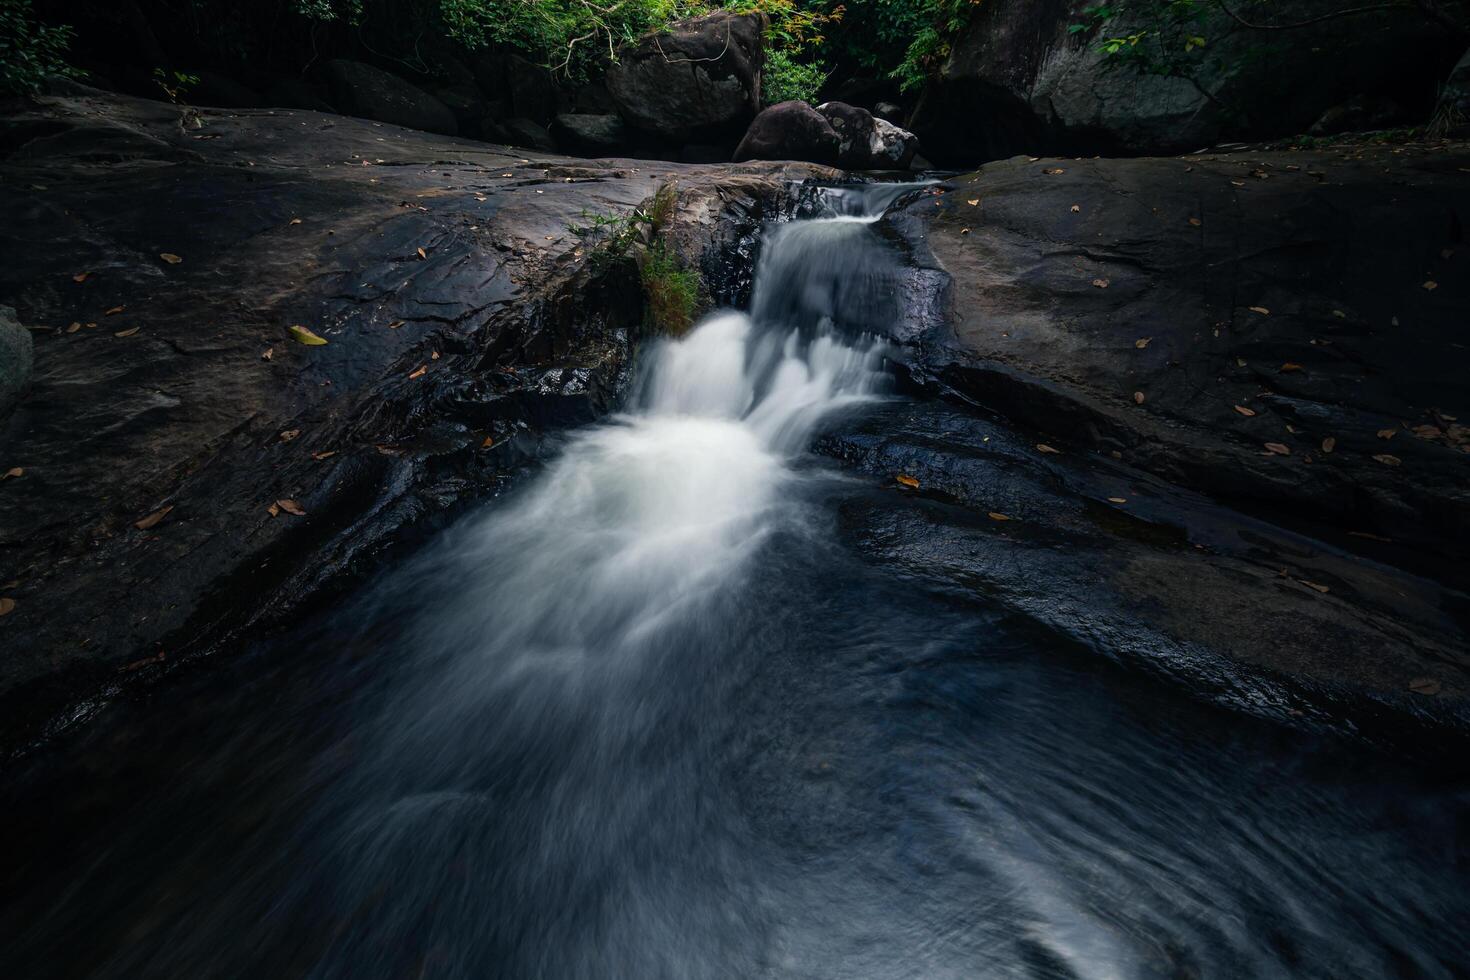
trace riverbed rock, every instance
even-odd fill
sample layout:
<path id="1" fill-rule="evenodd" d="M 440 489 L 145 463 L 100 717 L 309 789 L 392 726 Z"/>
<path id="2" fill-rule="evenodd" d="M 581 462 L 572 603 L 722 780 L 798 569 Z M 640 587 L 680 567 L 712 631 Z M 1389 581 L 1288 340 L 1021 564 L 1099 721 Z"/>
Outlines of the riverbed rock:
<path id="1" fill-rule="evenodd" d="M 551 133 L 558 146 L 567 152 L 590 157 L 602 157 L 627 155 L 629 136 L 627 128 L 620 117 L 614 114 L 566 113 L 557 116 L 551 129 Z"/>
<path id="2" fill-rule="evenodd" d="M 514 117 L 509 119 L 486 123 L 485 135 L 490 139 L 511 146 L 537 150 L 543 152 L 556 152 L 556 143 L 547 128 L 532 119 L 521 117 Z"/>
<path id="3" fill-rule="evenodd" d="M 1304 133 L 1326 110 L 1366 92 L 1395 99 L 1415 119 L 1426 121 L 1433 107 L 1433 95 L 1461 52 L 1449 30 L 1411 8 L 1332 18 L 1296 30 L 1251 30 L 1212 5 L 1199 5 L 1189 30 L 1207 43 L 1186 55 L 1193 76 L 1141 73 L 1103 54 L 1101 41 L 1159 27 L 1155 5 L 1132 0 L 1106 5 L 1111 18 L 1099 27 L 1068 4 L 989 0 L 978 8 L 910 120 L 930 156 L 943 163 L 974 163 L 1022 153 L 1129 154 L 1185 152 L 1228 140 L 1250 140 Z M 1248 14 L 1262 23 L 1284 24 L 1312 18 L 1343 6 L 1320 0 L 1289 0 Z M 1271 70 L 1240 68 L 1267 62 Z"/>
<path id="4" fill-rule="evenodd" d="M 332 103 L 344 113 L 363 118 L 445 135 L 455 135 L 458 129 L 453 112 L 437 99 L 408 82 L 390 73 L 363 63 L 344 59 L 337 59 L 327 63 L 324 70 L 332 95 Z"/>
<path id="5" fill-rule="evenodd" d="M 674 145 L 738 136 L 759 110 L 765 17 L 761 15 L 719 12 L 675 23 L 668 31 L 649 34 L 619 48 L 617 61 L 608 69 L 606 82 L 609 93 L 629 126 Z"/>
<path id="6" fill-rule="evenodd" d="M 848 169 L 904 170 L 908 168 L 918 149 L 918 140 L 913 134 L 886 120 L 876 117 L 866 109 L 835 101 L 817 105 L 817 111 L 825 117 L 839 137 L 839 165 Z"/>
<path id="7" fill-rule="evenodd" d="M 776 104 L 765 109 L 754 119 L 734 152 L 734 161 L 758 160 L 804 160 L 824 164 L 837 164 L 841 140 L 828 119 L 806 102 L 794 100 Z"/>
<path id="8" fill-rule="evenodd" d="M 17 318 L 14 309 L 0 305 L 0 420 L 4 419 L 21 399 L 29 386 L 33 360 L 33 344 L 30 332 Z"/>

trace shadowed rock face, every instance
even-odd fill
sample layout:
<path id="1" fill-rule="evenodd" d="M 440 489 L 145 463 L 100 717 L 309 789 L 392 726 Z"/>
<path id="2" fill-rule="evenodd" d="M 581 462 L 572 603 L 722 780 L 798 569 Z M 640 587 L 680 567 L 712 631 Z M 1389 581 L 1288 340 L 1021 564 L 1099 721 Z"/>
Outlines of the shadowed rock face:
<path id="1" fill-rule="evenodd" d="M 347 114 L 381 122 L 452 136 L 458 134 L 457 123 L 453 112 L 439 100 L 396 76 L 368 65 L 343 59 L 327 63 L 325 70 L 335 105 Z"/>
<path id="2" fill-rule="evenodd" d="M 643 133 L 677 144 L 722 138 L 736 139 L 759 109 L 761 72 L 764 61 L 762 36 L 764 16 L 718 13 L 677 23 L 669 32 L 647 35 L 621 49 L 607 76 L 607 87 L 624 120 Z"/>
<path id="3" fill-rule="evenodd" d="M 584 243 L 567 230 L 590 214 L 626 214 L 673 178 L 691 204 L 696 226 L 669 228 L 689 262 L 784 194 L 781 175 L 808 176 L 812 168 L 639 166 L 569 161 L 312 112 L 201 110 L 202 128 L 181 129 L 178 108 L 78 89 L 69 97 L 45 99 L 4 119 L 0 295 L 34 331 L 36 366 L 30 393 L 0 425 L 0 472 L 22 466 L 24 476 L 0 482 L 0 581 L 17 605 L 0 623 L 6 655 L 0 663 L 0 740 L 13 745 L 70 701 L 146 672 L 132 668 L 162 653 L 164 665 L 314 600 L 321 587 L 363 566 L 400 530 L 471 496 L 493 493 L 539 454 L 546 434 L 600 416 L 618 395 L 643 325 L 643 302 L 632 267 L 589 268 Z M 291 338 L 297 324 L 328 341 L 307 347 Z M 305 517 L 276 505 L 295 500 Z"/>
<path id="4" fill-rule="evenodd" d="M 734 153 L 734 159 L 738 161 L 758 159 L 798 159 L 830 164 L 837 162 L 840 139 L 825 117 L 807 103 L 800 101 L 787 101 L 766 108 L 754 119 Z"/>

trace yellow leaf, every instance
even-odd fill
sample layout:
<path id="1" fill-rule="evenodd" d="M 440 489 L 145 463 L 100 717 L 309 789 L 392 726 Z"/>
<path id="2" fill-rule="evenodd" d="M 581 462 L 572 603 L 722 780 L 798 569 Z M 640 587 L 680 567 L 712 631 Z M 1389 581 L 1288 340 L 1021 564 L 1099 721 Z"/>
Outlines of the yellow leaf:
<path id="1" fill-rule="evenodd" d="M 1238 405 L 1234 405 L 1233 408 L 1239 414 L 1246 417 L 1253 417 L 1257 414 L 1254 410 Z"/>
<path id="2" fill-rule="evenodd" d="M 918 488 L 920 484 L 919 480 L 906 474 L 899 474 L 894 478 L 902 485 L 911 488 Z"/>
<path id="3" fill-rule="evenodd" d="M 1292 450 L 1284 444 L 1273 442 L 1267 442 L 1264 445 L 1269 454 L 1290 455 Z"/>
<path id="4" fill-rule="evenodd" d="M 1324 453 L 1331 453 L 1334 451 L 1336 443 L 1335 437 L 1328 437 L 1324 438 L 1321 444 L 1321 448 Z"/>
<path id="5" fill-rule="evenodd" d="M 138 333 L 141 327 L 134 327 L 125 330 L 116 332 L 113 336 L 120 338 L 124 338 L 132 336 Z"/>
<path id="6" fill-rule="evenodd" d="M 304 326 L 294 325 L 289 328 L 290 335 L 299 343 L 309 346 L 318 346 L 325 345 L 329 342 Z"/>
<path id="7" fill-rule="evenodd" d="M 173 509 L 173 505 L 169 505 L 135 522 L 135 527 L 140 530 L 148 530 L 156 525 Z"/>
<path id="8" fill-rule="evenodd" d="M 305 516 L 306 512 L 296 500 L 286 498 L 276 500 L 275 504 L 280 510 L 295 516 Z"/>
<path id="9" fill-rule="evenodd" d="M 173 253 L 164 252 L 159 255 L 160 259 L 161 259 L 169 264 L 176 265 L 182 263 L 183 259 L 179 256 Z"/>

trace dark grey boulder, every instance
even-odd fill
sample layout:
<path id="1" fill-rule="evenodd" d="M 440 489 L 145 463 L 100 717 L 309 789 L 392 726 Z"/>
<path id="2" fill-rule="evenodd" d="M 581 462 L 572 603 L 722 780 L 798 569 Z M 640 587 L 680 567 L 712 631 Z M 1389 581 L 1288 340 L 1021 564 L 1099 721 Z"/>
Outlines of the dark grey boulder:
<path id="1" fill-rule="evenodd" d="M 877 118 L 867 110 L 841 102 L 827 102 L 817 107 L 816 111 L 826 118 L 839 138 L 838 162 L 841 166 L 851 169 L 907 169 L 918 148 L 918 139 L 911 133 L 885 120 Z"/>
<path id="2" fill-rule="evenodd" d="M 515 117 L 488 123 L 486 133 L 487 138 L 512 146 L 555 152 L 557 144 L 546 128 L 534 120 L 522 117 Z"/>
<path id="3" fill-rule="evenodd" d="M 738 135 L 759 110 L 761 70 L 764 62 L 763 42 L 764 16 L 721 12 L 673 24 L 671 31 L 646 35 L 618 50 L 618 59 L 607 72 L 607 87 L 622 116 L 634 128 L 674 144 L 697 142 L 719 135 Z"/>
<path id="4" fill-rule="evenodd" d="M 590 157 L 614 156 L 626 152 L 628 143 L 628 131 L 621 118 L 614 114 L 593 114 L 570 113 L 558 115 L 551 128 L 551 134 L 564 151 Z"/>
<path id="5" fill-rule="evenodd" d="M 801 160 L 830 165 L 838 162 L 840 138 L 827 118 L 807 103 L 800 101 L 787 101 L 768 107 L 755 117 L 734 153 L 734 161 L 761 160 Z"/>
<path id="6" fill-rule="evenodd" d="M 16 318 L 15 310 L 6 306 L 0 306 L 0 420 L 8 415 L 24 394 L 29 384 L 33 360 L 33 345 L 30 333 Z"/>
<path id="7" fill-rule="evenodd" d="M 261 95 L 235 79 L 214 71 L 206 70 L 197 70 L 191 73 L 198 77 L 198 82 L 184 89 L 183 100 L 195 105 L 208 107 L 241 108 L 259 107 L 265 103 Z"/>
<path id="8" fill-rule="evenodd" d="M 272 82 L 265 90 L 262 100 L 264 106 L 326 112 L 336 111 L 328 99 L 324 89 L 297 78 L 281 78 Z"/>
<path id="9" fill-rule="evenodd" d="M 1309 129 L 1309 134 L 1323 136 L 1355 131 L 1359 132 L 1381 129 L 1404 119 L 1404 110 L 1392 99 L 1382 96 L 1365 95 L 1334 106 L 1325 111 Z"/>
<path id="10" fill-rule="evenodd" d="M 454 114 L 444 103 L 408 82 L 390 73 L 362 63 L 338 58 L 328 63 L 325 70 L 333 102 L 344 114 L 445 135 L 457 135 L 458 129 Z"/>
<path id="11" fill-rule="evenodd" d="M 1442 89 L 1432 123 L 1433 130 L 1440 135 L 1462 135 L 1470 130 L 1470 50 L 1467 50 L 1451 72 Z"/>

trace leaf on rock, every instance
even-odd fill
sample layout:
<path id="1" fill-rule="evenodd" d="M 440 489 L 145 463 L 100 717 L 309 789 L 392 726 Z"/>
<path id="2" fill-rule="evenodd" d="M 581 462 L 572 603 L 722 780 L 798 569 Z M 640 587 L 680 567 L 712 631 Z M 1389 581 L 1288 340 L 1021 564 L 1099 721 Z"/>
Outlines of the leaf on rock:
<path id="1" fill-rule="evenodd" d="M 1152 337 L 1146 337 L 1135 340 L 1134 345 L 1137 349 L 1146 349 L 1151 342 Z"/>
<path id="2" fill-rule="evenodd" d="M 279 435 L 281 442 L 290 442 L 301 434 L 301 429 L 291 429 L 282 431 Z"/>
<path id="3" fill-rule="evenodd" d="M 1048 175 L 1060 175 L 1066 172 L 1063 168 L 1046 168 L 1043 172 Z"/>
<path id="4" fill-rule="evenodd" d="M 1248 309 L 1252 312 L 1265 316 L 1270 314 L 1270 310 L 1262 306 L 1250 306 Z"/>
<path id="5" fill-rule="evenodd" d="M 1081 206 L 1078 204 L 1073 204 L 1070 208 L 1071 213 L 1081 213 Z"/>
<path id="6" fill-rule="evenodd" d="M 1202 221 L 1197 217 L 1190 217 L 1187 222 L 1192 226 L 1198 227 L 1202 225 Z"/>
<path id="7" fill-rule="evenodd" d="M 988 517 L 993 520 L 998 521 L 1008 521 L 1012 519 L 1008 516 L 998 512 L 989 512 Z"/>
<path id="8" fill-rule="evenodd" d="M 1059 450 L 1046 444 L 1037 444 L 1036 449 L 1045 454 L 1058 454 Z"/>
<path id="9" fill-rule="evenodd" d="M 1377 430 L 1376 435 L 1379 439 L 1390 440 L 1396 435 L 1397 430 L 1393 428 L 1386 428 L 1384 429 Z"/>
<path id="10" fill-rule="evenodd" d="M 388 324 L 388 329 L 397 329 L 403 327 L 406 321 L 398 320 Z"/>
<path id="11" fill-rule="evenodd" d="M 14 467 L 0 474 L 0 481 L 9 479 L 22 477 L 25 470 L 21 467 Z"/>
<path id="12" fill-rule="evenodd" d="M 288 223 L 288 225 L 293 226 L 300 225 L 303 220 L 298 217 L 291 219 Z"/>
<path id="13" fill-rule="evenodd" d="M 268 361 L 272 360 L 273 356 L 273 348 L 267 348 L 261 355 L 261 359 Z"/>
<path id="14" fill-rule="evenodd" d="M 114 333 L 114 336 L 120 338 L 124 338 L 132 336 L 136 334 L 140 331 L 141 327 L 135 327 L 120 331 Z"/>
<path id="15" fill-rule="evenodd" d="M 125 310 L 125 306 L 121 305 L 117 305 L 108 309 L 104 312 L 104 316 L 111 316 L 119 314 Z"/>
<path id="16" fill-rule="evenodd" d="M 83 283 L 90 277 L 91 273 L 89 272 L 82 272 L 71 276 L 74 283 Z"/>
<path id="17" fill-rule="evenodd" d="M 1136 404 L 1140 405 L 1144 403 L 1146 399 L 1145 393 L 1136 390 L 1133 394 L 1133 399 Z"/>
<path id="18" fill-rule="evenodd" d="M 1264 443 L 1265 448 L 1269 454 L 1286 455 L 1291 455 L 1291 448 L 1284 444 L 1273 442 Z"/>
<path id="19" fill-rule="evenodd" d="M 1422 288 L 1428 291 L 1432 291 L 1438 287 L 1438 283 L 1433 280 L 1424 281 Z"/>
<path id="20" fill-rule="evenodd" d="M 78 332 L 81 328 L 80 322 L 72 322 L 66 329 L 66 333 L 70 334 Z"/>
<path id="21" fill-rule="evenodd" d="M 1324 438 L 1321 444 L 1321 448 L 1324 453 L 1331 453 L 1334 451 L 1336 443 L 1335 437 L 1328 437 Z"/>
<path id="22" fill-rule="evenodd" d="M 980 199 L 968 199 L 966 203 L 972 207 L 976 206 L 980 203 Z"/>
<path id="23" fill-rule="evenodd" d="M 1385 465 L 1395 467 L 1401 465 L 1401 461 L 1398 457 L 1388 454 L 1376 454 L 1371 458 Z"/>
<path id="24" fill-rule="evenodd" d="M 294 516 L 305 516 L 306 512 L 298 502 L 293 499 L 285 498 L 277 499 L 274 506 L 285 512 Z"/>
<path id="25" fill-rule="evenodd" d="M 411 380 L 416 379 L 424 375 L 427 370 L 427 365 L 420 365 L 418 368 L 411 372 L 407 377 Z"/>
<path id="26" fill-rule="evenodd" d="M 1233 409 L 1239 414 L 1246 417 L 1254 417 L 1257 413 L 1253 410 L 1240 405 L 1234 405 Z"/>
<path id="27" fill-rule="evenodd" d="M 426 260 L 427 256 L 426 250 L 422 247 L 418 247 L 416 251 L 420 259 Z"/>
<path id="28" fill-rule="evenodd" d="M 1281 373 L 1286 373 L 1301 372 L 1304 370 L 1302 365 L 1292 362 L 1284 362 L 1278 370 Z"/>
<path id="29" fill-rule="evenodd" d="M 328 341 L 304 326 L 294 325 L 289 328 L 289 332 L 293 339 L 304 345 L 311 346 L 319 346 L 328 344 Z"/>
<path id="30" fill-rule="evenodd" d="M 1327 585 L 1306 580 L 1298 579 L 1299 583 L 1308 587 L 1322 594 L 1326 594 L 1331 590 Z"/>
<path id="31" fill-rule="evenodd" d="M 1126 498 L 1118 497 L 1108 497 L 1108 501 L 1115 504 L 1124 504 L 1128 501 Z"/>
<path id="32" fill-rule="evenodd" d="M 919 480 L 907 474 L 898 474 L 895 478 L 898 483 L 906 487 L 915 489 L 919 488 L 920 484 Z"/>
<path id="33" fill-rule="evenodd" d="M 1426 696 L 1433 696 L 1438 694 L 1442 688 L 1441 682 L 1435 679 L 1426 677 L 1420 677 L 1409 680 L 1408 688 L 1411 692 Z"/>
<path id="34" fill-rule="evenodd" d="M 157 525 L 174 507 L 174 505 L 169 505 L 144 517 L 135 523 L 135 527 L 140 530 L 147 530 Z"/>
<path id="35" fill-rule="evenodd" d="M 16 608 L 16 604 L 15 600 L 9 597 L 0 597 L 0 616 L 5 616 L 10 614 Z"/>
<path id="36" fill-rule="evenodd" d="M 159 258 L 168 264 L 175 265 L 182 263 L 183 259 L 178 255 L 173 253 L 166 252 L 160 253 Z"/>
<path id="37" fill-rule="evenodd" d="M 479 448 L 483 450 L 492 448 L 495 443 L 494 438 L 486 435 Z"/>
<path id="38" fill-rule="evenodd" d="M 1108 288 L 1110 284 L 1110 280 L 1106 278 L 1096 278 L 1091 283 L 1094 287 L 1101 288 Z"/>
<path id="39" fill-rule="evenodd" d="M 311 454 L 312 460 L 323 461 L 336 455 L 336 451 L 318 451 Z"/>

